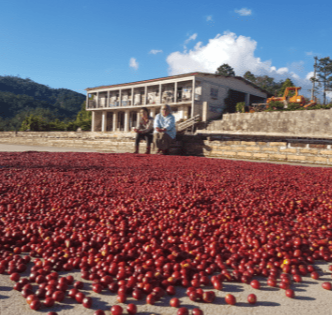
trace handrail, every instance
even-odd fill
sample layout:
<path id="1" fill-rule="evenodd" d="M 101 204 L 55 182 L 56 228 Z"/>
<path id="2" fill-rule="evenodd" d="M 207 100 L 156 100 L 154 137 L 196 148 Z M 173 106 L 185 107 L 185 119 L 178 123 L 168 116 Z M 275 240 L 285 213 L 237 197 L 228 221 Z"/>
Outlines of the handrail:
<path id="1" fill-rule="evenodd" d="M 193 117 L 186 120 L 187 121 L 182 122 L 177 125 L 177 131 L 179 132 L 183 131 L 188 128 L 196 124 L 200 119 L 200 115 L 197 115 Z"/>

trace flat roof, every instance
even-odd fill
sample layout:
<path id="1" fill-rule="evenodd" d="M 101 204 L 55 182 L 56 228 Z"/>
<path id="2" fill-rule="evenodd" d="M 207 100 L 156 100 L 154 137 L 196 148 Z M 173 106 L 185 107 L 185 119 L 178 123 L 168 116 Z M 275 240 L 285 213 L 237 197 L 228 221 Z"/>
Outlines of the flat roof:
<path id="1" fill-rule="evenodd" d="M 182 74 L 164 77 L 146 80 L 132 82 L 119 84 L 100 86 L 92 88 L 87 88 L 84 90 L 89 91 L 97 89 L 111 88 L 118 87 L 123 87 L 133 85 L 148 83 L 165 80 L 173 79 L 177 78 L 202 75 L 203 76 L 210 76 L 217 77 L 222 75 L 200 72 L 192 72 L 190 73 Z M 268 94 L 268 96 L 270 96 L 274 95 L 251 82 L 247 80 L 240 76 L 231 76 L 231 77 L 242 81 L 247 84 L 248 84 L 261 91 Z"/>

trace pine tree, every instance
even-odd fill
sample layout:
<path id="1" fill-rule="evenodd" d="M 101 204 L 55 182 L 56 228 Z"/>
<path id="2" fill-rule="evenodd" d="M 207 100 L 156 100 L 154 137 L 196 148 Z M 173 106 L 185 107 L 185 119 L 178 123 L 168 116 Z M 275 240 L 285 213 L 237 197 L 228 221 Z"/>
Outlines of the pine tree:
<path id="1" fill-rule="evenodd" d="M 319 83 L 323 83 L 323 105 L 327 104 L 326 103 L 326 91 L 332 91 L 332 61 L 329 56 L 318 60 L 319 62 L 316 67 L 317 73 L 317 77 L 319 78 L 311 78 L 311 80 Z M 321 86 L 321 84 L 318 85 Z"/>
<path id="2" fill-rule="evenodd" d="M 219 67 L 218 67 L 216 72 L 215 73 L 215 74 L 224 76 L 228 77 L 229 76 L 235 76 L 235 73 L 233 68 L 227 64 L 224 64 Z"/>
<path id="3" fill-rule="evenodd" d="M 253 74 L 249 71 L 247 71 L 244 75 L 243 77 L 247 80 L 253 83 L 257 82 L 256 81 L 256 78 L 254 74 Z"/>
<path id="4" fill-rule="evenodd" d="M 282 84 L 282 85 L 277 94 L 277 95 L 281 97 L 282 96 L 283 96 L 285 91 L 287 87 L 293 87 L 295 86 L 291 79 L 287 78 Z M 294 96 L 295 95 L 294 91 L 290 91 L 288 95 L 290 97 Z"/>

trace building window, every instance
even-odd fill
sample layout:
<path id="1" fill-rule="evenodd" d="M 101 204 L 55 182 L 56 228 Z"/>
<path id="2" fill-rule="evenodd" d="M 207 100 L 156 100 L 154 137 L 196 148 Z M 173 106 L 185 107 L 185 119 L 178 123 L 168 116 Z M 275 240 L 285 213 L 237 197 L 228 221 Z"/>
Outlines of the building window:
<path id="1" fill-rule="evenodd" d="M 218 99 L 218 88 L 211 88 L 210 91 L 210 95 L 212 99 Z"/>

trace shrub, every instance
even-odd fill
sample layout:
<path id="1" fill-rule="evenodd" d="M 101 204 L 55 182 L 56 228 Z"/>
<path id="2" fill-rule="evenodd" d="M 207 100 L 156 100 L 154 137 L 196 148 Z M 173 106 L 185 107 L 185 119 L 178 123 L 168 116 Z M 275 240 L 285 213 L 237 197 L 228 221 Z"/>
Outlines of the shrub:
<path id="1" fill-rule="evenodd" d="M 271 101 L 268 105 L 268 109 L 265 111 L 281 111 L 285 110 L 284 108 L 284 104 L 282 102 L 276 101 Z"/>
<path id="2" fill-rule="evenodd" d="M 289 103 L 287 109 L 289 111 L 301 110 L 305 110 L 307 108 L 305 108 L 298 103 Z"/>
<path id="3" fill-rule="evenodd" d="M 244 113 L 245 111 L 245 102 L 238 102 L 236 105 L 236 112 Z"/>

